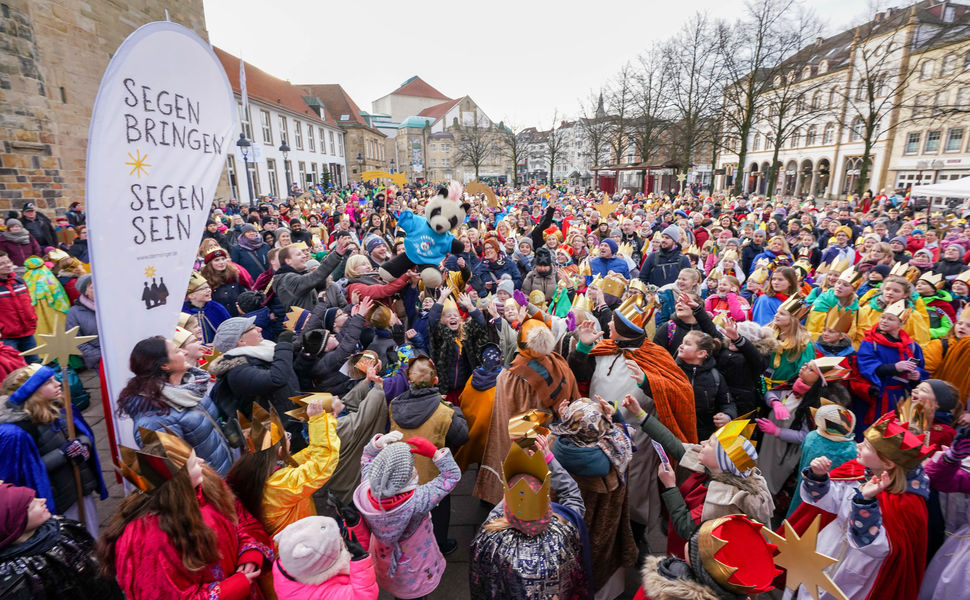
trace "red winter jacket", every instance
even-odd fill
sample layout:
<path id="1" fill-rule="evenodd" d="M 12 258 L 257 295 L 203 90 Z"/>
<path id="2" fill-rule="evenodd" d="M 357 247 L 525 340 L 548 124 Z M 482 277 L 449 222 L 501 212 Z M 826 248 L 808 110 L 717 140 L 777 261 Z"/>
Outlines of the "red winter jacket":
<path id="1" fill-rule="evenodd" d="M 35 333 L 37 322 L 37 317 L 27 288 L 24 282 L 12 273 L 5 278 L 0 279 L 0 338 L 17 338 L 29 336 Z"/>

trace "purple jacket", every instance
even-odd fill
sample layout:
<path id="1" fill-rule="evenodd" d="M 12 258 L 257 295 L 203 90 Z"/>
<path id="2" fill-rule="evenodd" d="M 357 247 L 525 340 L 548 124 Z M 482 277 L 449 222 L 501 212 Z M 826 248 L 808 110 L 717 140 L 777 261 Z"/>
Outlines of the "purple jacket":
<path id="1" fill-rule="evenodd" d="M 924 465 L 925 470 L 930 479 L 931 488 L 946 493 L 960 492 L 965 493 L 970 493 L 970 473 L 962 469 L 960 464 L 945 460 L 942 454 L 934 460 Z"/>

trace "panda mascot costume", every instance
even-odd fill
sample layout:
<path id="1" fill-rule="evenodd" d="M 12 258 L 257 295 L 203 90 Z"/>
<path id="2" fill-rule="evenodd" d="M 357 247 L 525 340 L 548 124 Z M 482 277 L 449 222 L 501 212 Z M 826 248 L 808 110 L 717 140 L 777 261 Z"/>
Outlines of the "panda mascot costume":
<path id="1" fill-rule="evenodd" d="M 460 183 L 452 182 L 448 186 L 440 188 L 438 194 L 426 203 L 424 218 L 408 210 L 401 211 L 397 217 L 397 227 L 405 232 L 404 242 L 405 252 L 383 263 L 379 272 L 383 279 L 389 283 L 413 267 L 417 267 L 426 289 L 438 288 L 443 281 L 438 267 L 449 253 L 458 254 L 464 250 L 464 246 L 450 231 L 464 222 L 469 205 L 463 202 L 463 188 Z"/>

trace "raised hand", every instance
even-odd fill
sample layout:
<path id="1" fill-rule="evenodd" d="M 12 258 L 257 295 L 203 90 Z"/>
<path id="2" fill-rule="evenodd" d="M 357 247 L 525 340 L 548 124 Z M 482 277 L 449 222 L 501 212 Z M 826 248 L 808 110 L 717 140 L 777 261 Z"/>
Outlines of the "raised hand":
<path id="1" fill-rule="evenodd" d="M 863 484 L 860 488 L 860 492 L 863 497 L 867 499 L 872 499 L 891 485 L 891 477 L 887 471 L 883 471 L 880 475 L 875 475 Z"/>
<path id="2" fill-rule="evenodd" d="M 832 464 L 831 460 L 824 456 L 813 459 L 810 463 L 810 468 L 815 475 L 820 476 L 827 474 L 831 470 Z"/>
<path id="3" fill-rule="evenodd" d="M 622 402 L 622 406 L 629 412 L 634 415 L 639 415 L 643 410 L 643 409 L 637 400 L 631 395 L 627 394 L 624 398 Z"/>
<path id="4" fill-rule="evenodd" d="M 735 341 L 739 336 L 737 328 L 737 323 L 734 319 L 729 316 L 725 316 L 723 329 L 728 340 Z"/>
<path id="5" fill-rule="evenodd" d="M 374 305 L 374 300 L 370 297 L 366 296 L 358 303 L 359 309 L 359 314 L 366 316 L 372 309 Z"/>
<path id="6" fill-rule="evenodd" d="M 585 345 L 590 346 L 595 345 L 604 335 L 602 331 L 596 331 L 596 323 L 592 320 L 588 320 L 581 324 L 577 328 L 577 339 Z"/>
<path id="7" fill-rule="evenodd" d="M 630 375 L 638 385 L 642 385 L 646 378 L 646 374 L 642 369 L 637 362 L 631 359 L 626 359 L 625 364 L 630 373 Z"/>
<path id="8" fill-rule="evenodd" d="M 611 418 L 615 410 L 612 404 L 604 399 L 599 395 L 595 395 L 594 398 L 599 404 L 603 413 L 607 418 Z"/>
<path id="9" fill-rule="evenodd" d="M 658 478 L 665 488 L 673 488 L 676 484 L 676 477 L 674 471 L 667 465 L 661 463 L 658 468 Z"/>

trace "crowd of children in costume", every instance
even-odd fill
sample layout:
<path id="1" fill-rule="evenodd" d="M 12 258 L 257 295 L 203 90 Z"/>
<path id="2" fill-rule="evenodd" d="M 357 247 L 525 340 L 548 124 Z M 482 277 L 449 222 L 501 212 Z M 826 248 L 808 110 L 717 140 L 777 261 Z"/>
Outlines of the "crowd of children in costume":
<path id="1" fill-rule="evenodd" d="M 901 194 L 821 203 L 741 197 L 594 192 L 530 186 L 474 196 L 455 185 L 316 189 L 286 199 L 262 198 L 258 210 L 227 202 L 213 208 L 173 331 L 142 340 L 130 350 L 130 380 L 109 406 L 130 430 L 114 462 L 132 490 L 113 515 L 97 515 L 107 490 L 95 435 L 77 405 L 68 424 L 59 370 L 20 357 L 62 314 L 85 334 L 97 334 L 96 309 L 80 206 L 72 224 L 40 241 L 22 224 L 39 220 L 35 208 L 7 221 L 6 250 L 0 251 L 0 369 L 0 598 L 357 598 L 556 598 L 735 599 L 771 593 L 808 600 L 821 585 L 823 598 L 947 599 L 965 597 L 970 569 L 970 414 L 964 410 L 970 393 L 970 226 L 957 215 L 919 211 Z M 476 532 L 466 549 L 452 536 L 453 493 L 464 476 L 481 502 Z M 455 552 L 468 555 L 468 591 L 440 589 Z M 101 349 L 97 340 L 84 343 L 70 370 L 98 369 Z M 164 280 L 145 287 L 145 303 L 164 303 L 182 284 Z M 833 557 L 816 573 L 792 566 L 812 553 Z"/>

